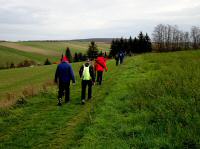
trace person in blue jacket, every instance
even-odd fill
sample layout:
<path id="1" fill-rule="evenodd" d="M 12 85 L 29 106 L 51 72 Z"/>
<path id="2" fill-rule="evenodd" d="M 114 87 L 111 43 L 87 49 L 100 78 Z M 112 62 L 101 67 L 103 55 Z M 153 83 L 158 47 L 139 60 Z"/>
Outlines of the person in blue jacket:
<path id="1" fill-rule="evenodd" d="M 75 83 L 75 79 L 74 75 L 73 70 L 70 64 L 68 63 L 67 58 L 68 57 L 64 56 L 61 63 L 58 65 L 56 70 L 55 77 L 55 83 L 57 83 L 59 87 L 58 96 L 58 106 L 61 106 L 62 105 L 61 101 L 64 94 L 65 92 L 65 103 L 69 103 L 70 101 L 70 83 L 71 79 L 74 85 Z"/>

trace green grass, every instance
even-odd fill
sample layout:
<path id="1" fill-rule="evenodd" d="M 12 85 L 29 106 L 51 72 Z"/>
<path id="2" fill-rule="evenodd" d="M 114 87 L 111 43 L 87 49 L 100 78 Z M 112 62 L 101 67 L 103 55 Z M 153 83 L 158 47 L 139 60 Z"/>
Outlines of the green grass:
<path id="1" fill-rule="evenodd" d="M 76 41 L 64 42 L 46 42 L 42 41 L 44 42 L 16 42 L 16 44 L 39 48 L 46 50 L 47 50 L 47 54 L 48 54 L 48 51 L 57 51 L 58 54 L 54 56 L 53 57 L 50 53 L 49 55 L 45 56 L 45 55 L 27 52 L 22 51 L 11 48 L 6 47 L 4 46 L 0 46 L 0 67 L 4 67 L 11 66 L 9 65 L 13 62 L 16 65 L 21 62 L 27 59 L 36 61 L 37 63 L 44 64 L 45 61 L 48 57 L 51 62 L 58 62 L 60 59 L 61 55 L 65 53 L 66 47 L 69 47 L 71 51 L 71 52 L 73 56 L 75 52 L 80 53 L 78 52 L 86 53 L 87 50 L 89 45 L 89 42 L 80 42 Z M 105 51 L 109 52 L 110 44 L 105 43 L 101 42 L 97 42 L 98 48 L 104 51 Z"/>
<path id="2" fill-rule="evenodd" d="M 200 51 L 188 51 L 186 52 L 179 52 L 155 54 L 145 54 L 125 59 L 125 63 L 115 68 L 114 61 L 109 61 L 108 64 L 109 71 L 104 74 L 103 86 L 94 86 L 92 101 L 83 106 L 80 103 L 81 82 L 78 78 L 78 70 L 82 63 L 73 64 L 76 76 L 77 82 L 76 86 L 71 86 L 71 102 L 68 106 L 66 104 L 61 107 L 56 107 L 57 88 L 55 87 L 30 99 L 26 99 L 27 103 L 23 104 L 16 104 L 13 108 L 0 110 L 0 148 L 82 148 L 90 149 L 97 148 L 109 149 L 112 148 L 139 148 L 199 148 L 200 142 L 200 76 Z M 50 77 L 56 68 L 52 68 L 47 77 Z"/>
<path id="3" fill-rule="evenodd" d="M 6 67 L 8 65 L 9 67 L 12 62 L 16 65 L 21 62 L 27 59 L 28 60 L 34 60 L 35 62 L 43 64 L 47 57 L 48 56 L 45 56 L 38 54 L 25 52 L 10 48 L 4 47 L 5 46 L 0 46 L 0 67 Z"/>
<path id="4" fill-rule="evenodd" d="M 47 42 L 41 41 L 43 42 L 18 42 L 18 43 L 23 45 L 35 47 L 43 49 L 55 51 L 59 51 L 61 53 L 65 53 L 66 47 L 69 47 L 71 51 L 72 54 L 76 53 L 74 52 L 80 53 L 78 52 L 86 53 L 87 50 L 89 45 L 89 42 L 70 41 L 66 42 Z M 96 45 L 97 43 L 98 48 L 104 51 L 109 51 L 110 47 L 110 44 L 105 43 L 101 42 L 97 42 Z"/>
<path id="5" fill-rule="evenodd" d="M 55 71 L 56 67 L 56 65 L 52 65 L 50 66 L 44 66 L 29 68 L 31 67 L 23 68 L 10 69 L 2 70 L 0 72 L 0 99 L 2 99 L 4 98 L 6 93 L 15 93 L 17 94 L 22 92 L 24 88 L 29 87 L 27 86 L 32 86 L 36 87 L 41 86 L 44 82 L 49 80 L 53 80 L 54 75 L 53 72 Z"/>

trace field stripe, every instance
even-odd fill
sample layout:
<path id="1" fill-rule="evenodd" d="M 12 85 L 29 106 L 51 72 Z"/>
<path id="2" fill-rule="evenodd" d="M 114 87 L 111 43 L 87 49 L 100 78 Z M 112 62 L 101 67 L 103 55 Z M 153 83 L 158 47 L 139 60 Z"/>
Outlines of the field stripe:
<path id="1" fill-rule="evenodd" d="M 47 56 L 51 55 L 52 56 L 60 55 L 59 54 L 59 53 L 55 51 L 46 50 L 39 48 L 32 47 L 28 46 L 20 45 L 15 43 L 7 42 L 4 42 L 0 43 L 0 45 L 7 47 L 16 49 L 22 51 L 26 52 L 35 53 Z"/>

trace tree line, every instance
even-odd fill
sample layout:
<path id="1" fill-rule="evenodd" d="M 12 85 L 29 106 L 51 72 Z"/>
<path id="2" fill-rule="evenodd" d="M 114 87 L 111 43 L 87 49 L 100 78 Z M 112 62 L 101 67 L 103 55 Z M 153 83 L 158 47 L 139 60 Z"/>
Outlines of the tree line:
<path id="1" fill-rule="evenodd" d="M 200 48 L 200 28 L 196 26 L 191 27 L 190 32 L 180 30 L 178 26 L 177 25 L 171 26 L 173 25 L 168 25 L 160 24 L 155 27 L 152 35 L 154 44 L 154 49 L 158 51 L 174 51 L 181 50 L 186 49 L 184 50 L 191 49 L 196 49 Z"/>
<path id="2" fill-rule="evenodd" d="M 118 39 L 118 38 L 112 40 L 111 45 L 109 57 L 113 57 L 121 51 L 125 53 L 127 55 L 132 55 L 134 53 L 140 53 L 151 52 L 152 50 L 152 45 L 151 40 L 147 33 L 144 35 L 141 31 L 138 36 L 132 39 L 131 35 L 129 39 L 123 38 Z"/>

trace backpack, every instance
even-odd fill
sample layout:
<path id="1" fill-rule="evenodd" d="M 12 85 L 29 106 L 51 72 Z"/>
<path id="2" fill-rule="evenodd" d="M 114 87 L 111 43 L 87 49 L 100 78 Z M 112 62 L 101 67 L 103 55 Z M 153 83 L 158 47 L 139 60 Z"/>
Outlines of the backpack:
<path id="1" fill-rule="evenodd" d="M 83 75 L 82 76 L 83 80 L 90 80 L 91 78 L 89 69 L 90 65 L 86 67 L 87 66 L 83 65 Z"/>

